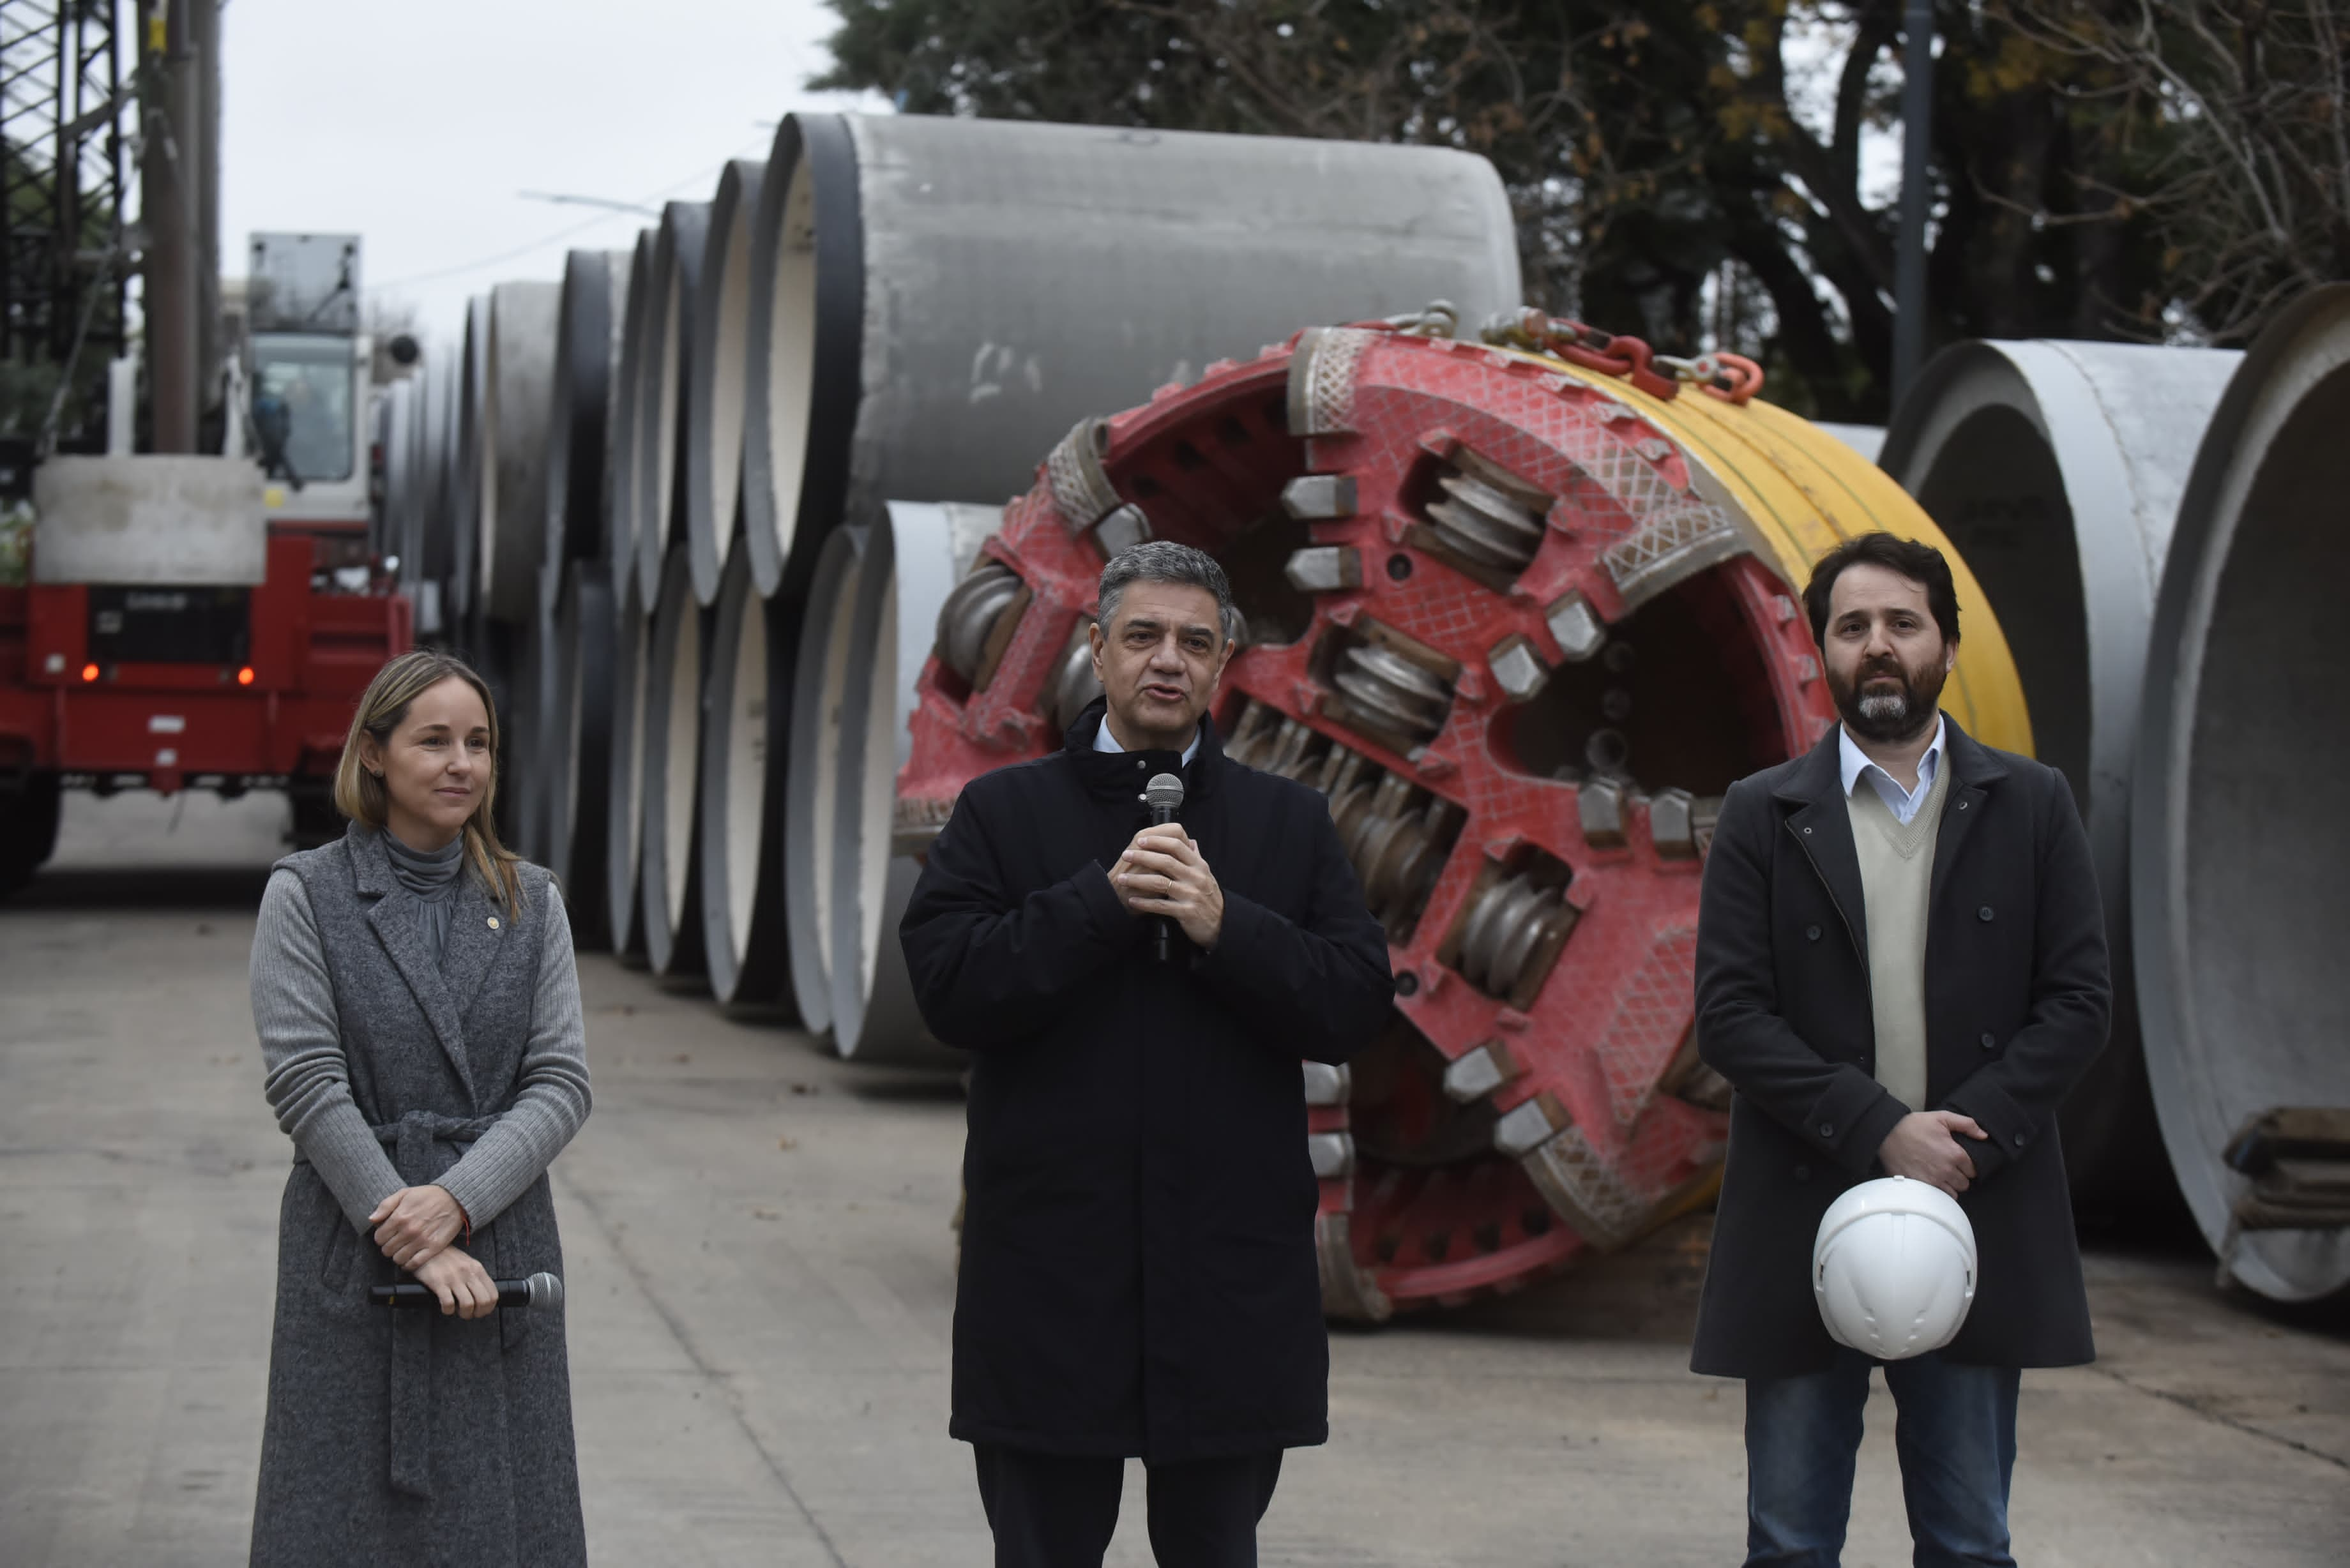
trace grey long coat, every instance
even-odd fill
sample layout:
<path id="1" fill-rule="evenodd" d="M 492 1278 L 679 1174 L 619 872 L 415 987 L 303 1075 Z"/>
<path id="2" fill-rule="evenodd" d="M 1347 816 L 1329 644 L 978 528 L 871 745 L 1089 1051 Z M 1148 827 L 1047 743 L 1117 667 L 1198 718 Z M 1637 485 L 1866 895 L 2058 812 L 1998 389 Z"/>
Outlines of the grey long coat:
<path id="1" fill-rule="evenodd" d="M 298 1150 L 283 1198 L 269 1394 L 252 1547 L 254 1564 L 578 1563 L 585 1561 L 562 1314 L 504 1309 L 477 1321 L 371 1306 L 368 1288 L 400 1277 L 365 1231 L 365 1215 L 393 1187 L 442 1181 L 473 1218 L 471 1252 L 495 1279 L 564 1269 L 546 1166 L 588 1111 L 576 979 L 560 898 L 544 870 L 523 867 L 524 907 L 509 916 L 467 872 L 462 876 L 442 962 L 432 961 L 412 897 L 398 885 L 378 837 L 355 826 L 342 841 L 282 860 L 265 899 L 254 970 L 255 1012 L 270 1072 L 269 1094 Z"/>

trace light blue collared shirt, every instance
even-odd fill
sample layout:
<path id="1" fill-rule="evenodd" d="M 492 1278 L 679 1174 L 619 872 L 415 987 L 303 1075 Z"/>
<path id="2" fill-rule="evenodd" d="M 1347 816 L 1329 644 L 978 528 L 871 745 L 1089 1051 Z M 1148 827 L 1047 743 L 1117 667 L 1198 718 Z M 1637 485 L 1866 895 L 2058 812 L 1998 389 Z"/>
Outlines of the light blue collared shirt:
<path id="1" fill-rule="evenodd" d="M 1886 772 L 1864 754 L 1843 725 L 1839 725 L 1839 753 L 1842 786 L 1848 798 L 1861 779 L 1866 778 L 1896 818 L 1905 826 L 1911 823 L 1933 786 L 1946 739 L 1946 721 L 1938 713 L 1934 736 L 1918 764 L 1916 789 L 1907 792 Z"/>
<path id="2" fill-rule="evenodd" d="M 1112 734 L 1106 715 L 1097 727 L 1094 749 L 1099 753 L 1120 753 L 1128 750 L 1117 742 Z M 1201 742 L 1200 732 L 1195 728 L 1193 740 L 1181 754 L 1180 763 L 1187 767 L 1198 752 Z"/>

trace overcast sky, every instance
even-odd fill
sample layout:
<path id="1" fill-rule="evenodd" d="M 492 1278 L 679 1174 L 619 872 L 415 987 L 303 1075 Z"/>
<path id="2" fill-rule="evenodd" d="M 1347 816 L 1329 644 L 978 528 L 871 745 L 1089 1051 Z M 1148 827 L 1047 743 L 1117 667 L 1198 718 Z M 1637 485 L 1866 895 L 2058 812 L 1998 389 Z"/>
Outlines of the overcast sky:
<path id="1" fill-rule="evenodd" d="M 628 248 L 647 217 L 525 199 L 526 190 L 658 205 L 666 197 L 708 200 L 726 159 L 765 154 L 776 119 L 795 109 L 858 106 L 841 96 L 806 94 L 801 85 L 830 63 L 823 42 L 837 19 L 814 0 L 228 0 L 224 7 L 223 271 L 240 275 L 251 231 L 358 232 L 363 238 L 367 293 L 413 306 L 427 333 L 445 340 L 461 328 L 465 298 L 509 278 L 558 278 L 568 248 Z"/>

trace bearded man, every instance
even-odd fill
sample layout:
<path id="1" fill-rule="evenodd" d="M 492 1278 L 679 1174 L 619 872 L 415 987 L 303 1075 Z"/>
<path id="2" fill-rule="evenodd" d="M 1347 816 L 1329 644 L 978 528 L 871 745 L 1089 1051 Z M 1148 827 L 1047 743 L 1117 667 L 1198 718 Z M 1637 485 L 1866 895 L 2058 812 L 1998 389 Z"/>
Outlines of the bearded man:
<path id="1" fill-rule="evenodd" d="M 935 843 L 899 929 L 920 1009 L 940 1040 L 972 1052 L 962 1256 L 953 1332 L 951 1435 L 971 1443 L 1000 1568 L 1098 1568 L 1117 1521 L 1125 1459 L 1146 1460 L 1151 1548 L 1161 1568 L 1249 1568 L 1285 1449 L 1326 1440 L 1327 1354 L 1313 1236 L 1317 1189 L 1307 1151 L 1301 1059 L 1340 1064 L 1367 1042 L 1387 1017 L 1392 992 L 1384 933 L 1368 913 L 1319 794 L 1227 759 L 1206 711 L 1234 649 L 1235 611 L 1223 571 L 1210 556 L 1167 541 L 1122 552 L 1104 568 L 1089 643 L 1105 695 L 1079 715 L 1057 753 L 972 780 Z M 1182 780 L 1179 820 L 1154 826 L 1144 795 L 1160 774 Z"/>
<path id="2" fill-rule="evenodd" d="M 1883 1365 L 1899 1411 L 1895 1440 L 1919 1568 L 2012 1566 L 2007 1520 L 2021 1368 L 2085 1364 L 2095 1355 L 2055 1116 L 2060 1102 L 2105 1043 L 2111 999 L 2100 909 L 2085 835 L 2064 778 L 2048 766 L 1978 744 L 1938 708 L 1960 637 L 1953 577 L 1939 550 L 1880 533 L 1851 539 L 1818 562 L 1804 597 L 1841 722 L 1807 754 L 1741 781 L 1727 794 L 1704 873 L 1696 971 L 1698 1049 L 1733 1087 L 1730 1150 L 1691 1362 L 1695 1372 L 1745 1378 L 1750 1564 L 1835 1568 L 1842 1549 L 1873 1361 L 1828 1336 L 1809 1279 L 1818 1222 L 1842 1191 L 1874 1176 L 1901 1175 L 1950 1192 L 1969 1214 L 1978 1248 L 1977 1295 L 1962 1330 L 1944 1350 Z"/>

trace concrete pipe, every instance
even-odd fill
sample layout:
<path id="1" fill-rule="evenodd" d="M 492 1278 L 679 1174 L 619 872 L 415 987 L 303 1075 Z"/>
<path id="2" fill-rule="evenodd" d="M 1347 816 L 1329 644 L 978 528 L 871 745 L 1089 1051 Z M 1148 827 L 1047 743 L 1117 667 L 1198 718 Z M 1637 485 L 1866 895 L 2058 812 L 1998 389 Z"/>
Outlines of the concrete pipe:
<path id="1" fill-rule="evenodd" d="M 2113 1041 L 2066 1104 L 2060 1121 L 2076 1204 L 2085 1215 L 2125 1219 L 2161 1212 L 2168 1168 L 2147 1091 L 2133 999 L 2127 873 L 2131 783 L 2149 618 L 2178 502 L 2198 442 L 2240 354 L 2094 343 L 2022 341 L 1961 343 L 1936 356 L 1895 418 L 1880 461 L 1940 525 L 1983 586 L 2008 637 L 2031 710 L 2039 757 L 2064 773 L 2088 826 L 2105 906 L 2116 996 Z"/>
<path id="2" fill-rule="evenodd" d="M 1323 792 L 1373 911 L 1386 927 L 1399 993 L 1390 1030 L 1347 1068 L 1304 1075 L 1326 1306 L 1361 1318 L 1502 1291 L 1628 1241 L 1711 1195 L 1725 1142 L 1728 1088 L 1694 1054 L 1692 979 L 1699 888 L 1721 797 L 1734 779 L 1814 745 L 1835 713 L 1793 583 L 1837 539 L 1878 526 L 1940 543 L 1918 505 L 1847 445 L 1752 397 L 1751 380 L 1661 384 L 1669 398 L 1561 359 L 1370 325 L 1312 331 L 1128 412 L 1072 430 L 942 611 L 896 808 L 901 832 L 943 821 L 968 778 L 1062 743 L 1055 722 L 1107 554 L 1138 535 L 1194 544 L 1222 560 L 1251 628 L 1211 710 L 1229 756 Z M 2028 749 L 2031 737 L 2013 664 L 1979 584 L 1953 560 L 1968 634 L 1944 701 L 1987 744 Z M 1515 318 L 1504 337 L 1551 341 L 1555 324 Z"/>
<path id="3" fill-rule="evenodd" d="M 639 597 L 641 590 L 630 560 L 607 587 L 614 601 L 607 784 L 606 909 L 612 950 L 623 963 L 641 967 L 645 961 L 642 886 L 644 735 L 646 727 L 650 623 Z"/>
<path id="4" fill-rule="evenodd" d="M 632 599 L 624 589 L 637 576 L 639 419 L 636 394 L 654 240 L 651 231 L 639 232 L 627 274 L 619 346 L 610 389 L 611 407 L 605 475 L 604 551 L 608 579 L 616 614 L 622 613 L 625 603 L 633 602 L 641 608 L 650 602 L 641 591 Z"/>
<path id="5" fill-rule="evenodd" d="M 642 867 L 640 875 L 645 950 L 649 969 L 666 981 L 697 982 L 705 971 L 699 869 L 700 815 L 698 782 L 709 616 L 694 600 L 682 541 L 671 547 L 660 576 L 660 591 L 649 628 L 642 734 Z"/>
<path id="6" fill-rule="evenodd" d="M 2322 785 L 2350 770 L 2342 695 L 2350 667 L 2328 628 L 2338 587 L 2350 574 L 2350 534 L 2341 525 L 2350 467 L 2350 286 L 2315 289 L 2282 313 L 2249 351 L 2217 407 L 2187 483 L 2153 615 L 2132 806 L 2131 862 L 2138 998 L 2149 1077 L 2164 1139 L 2186 1200 L 2227 1273 L 2272 1300 L 2305 1300 L 2340 1293 L 2350 1282 L 2350 999 L 2337 947 L 2350 922 L 2350 829 L 2326 806 Z M 2315 789 L 2312 800 L 2288 812 L 2298 792 Z"/>
<path id="7" fill-rule="evenodd" d="M 712 628 L 700 780 L 702 919 L 712 992 L 723 1009 L 734 1015 L 800 1020 L 786 954 L 785 861 L 781 849 L 786 805 L 791 678 L 799 618 L 796 607 L 755 594 L 746 559 L 737 552 L 726 566 Z"/>
<path id="8" fill-rule="evenodd" d="M 743 383 L 748 361 L 748 327 L 753 243 L 764 164 L 748 160 L 727 163 L 711 207 L 701 286 L 691 302 L 691 346 L 685 358 L 692 382 L 686 401 L 684 439 L 685 521 L 696 597 L 707 606 L 715 602 L 738 529 L 744 420 Z"/>
<path id="9" fill-rule="evenodd" d="M 369 410 L 370 441 L 380 461 L 380 484 L 369 514 L 367 537 L 369 552 L 379 556 L 399 556 L 400 541 L 400 507 L 408 482 L 406 441 L 412 388 L 403 379 L 381 388 L 373 397 Z"/>
<path id="10" fill-rule="evenodd" d="M 542 764 L 549 773 L 546 865 L 564 891 L 576 945 L 586 951 L 609 947 L 608 856 L 613 711 L 614 620 L 606 566 L 599 559 L 567 561 L 554 624 L 558 675 Z"/>
<path id="11" fill-rule="evenodd" d="M 831 900 L 831 1006 L 835 1043 L 841 1056 L 863 1060 L 945 1063 L 952 1054 L 928 1033 L 914 1004 L 896 930 L 917 879 L 928 835 L 917 832 L 901 846 L 895 842 L 898 774 L 911 754 L 910 720 L 919 701 L 919 681 L 949 595 L 972 568 L 984 542 L 1001 527 L 1003 510 L 999 506 L 892 502 L 871 534 L 856 597 L 848 678 L 844 691 Z"/>
<path id="12" fill-rule="evenodd" d="M 679 457 L 691 397 L 693 306 L 700 291 L 710 213 L 709 203 L 672 202 L 666 204 L 651 258 L 635 373 L 636 428 L 637 566 L 650 602 L 657 601 L 669 549 L 683 544 L 683 485 Z"/>
<path id="13" fill-rule="evenodd" d="M 452 552 L 444 597 L 451 624 L 461 625 L 473 614 L 479 554 L 479 497 L 484 483 L 481 473 L 487 460 L 481 449 L 490 335 L 488 297 L 477 295 L 469 299 L 459 361 L 455 369 L 451 419 L 451 467 L 448 476 Z"/>
<path id="14" fill-rule="evenodd" d="M 851 524 L 828 536 L 811 582 L 799 632 L 793 681 L 782 862 L 785 875 L 787 950 L 793 988 L 805 1028 L 819 1034 L 831 1029 L 832 907 L 845 710 L 850 670 L 857 659 L 853 609 L 868 548 L 869 529 Z"/>
<path id="15" fill-rule="evenodd" d="M 498 284 L 492 292 L 488 315 L 488 346 L 479 416 L 476 520 L 478 613 L 503 624 L 528 628 L 538 611 L 538 567 L 543 564 L 548 467 L 546 458 L 555 410 L 554 359 L 561 288 L 554 283 Z"/>
<path id="16" fill-rule="evenodd" d="M 513 813 L 514 836 L 508 846 L 531 862 L 544 864 L 549 857 L 548 826 L 554 770 L 550 759 L 556 695 L 562 682 L 562 649 L 555 630 L 562 582 L 561 567 L 543 565 L 534 570 L 534 614 L 531 623 L 520 630 L 510 709 L 503 717 L 509 753 L 502 786 L 517 792 Z"/>
<path id="17" fill-rule="evenodd" d="M 620 252 L 573 251 L 567 254 L 558 311 L 551 413 L 545 462 L 546 493 L 542 559 L 548 563 L 602 558 L 608 431 L 612 403 L 613 369 L 625 307 L 629 255 Z"/>
<path id="18" fill-rule="evenodd" d="M 1413 310 L 1444 298 L 1471 324 L 1520 297 L 1515 232 L 1506 194 L 1492 165 L 1474 156 L 1431 148 L 906 116 L 793 115 L 780 126 L 763 187 L 752 276 L 744 483 L 745 540 L 762 591 L 803 597 L 825 532 L 844 516 L 877 517 L 885 500 L 997 499 L 1025 488 L 1035 458 L 1086 413 L 1128 405 L 1305 324 Z"/>
<path id="19" fill-rule="evenodd" d="M 450 574 L 453 546 L 449 474 L 453 462 L 451 434 L 456 385 L 452 375 L 457 360 L 443 354 L 428 359 L 419 377 L 421 397 L 414 427 L 418 449 L 411 556 L 403 562 L 403 585 L 411 587 L 423 583 L 444 584 Z"/>

